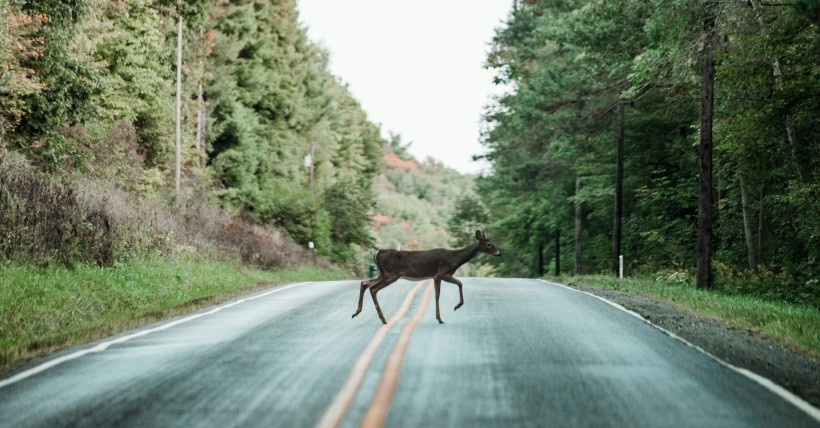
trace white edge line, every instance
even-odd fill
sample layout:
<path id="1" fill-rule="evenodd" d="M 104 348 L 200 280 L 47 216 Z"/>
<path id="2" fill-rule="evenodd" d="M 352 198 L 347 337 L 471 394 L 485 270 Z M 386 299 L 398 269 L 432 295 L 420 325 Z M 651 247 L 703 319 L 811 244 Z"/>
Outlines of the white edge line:
<path id="1" fill-rule="evenodd" d="M 668 330 L 649 321 L 639 314 L 626 308 L 621 305 L 594 294 L 563 285 L 563 284 L 537 279 L 548 284 L 555 285 L 577 292 L 591 296 L 631 315 L 654 327 L 673 338 L 678 340 L 690 347 L 694 348 L 724 366 L 740 374 L 757 383 L 780 397 L 804 412 L 817 421 L 820 421 L 820 410 L 808 402 L 769 379 L 747 369 L 735 366 L 719 358 L 700 347 L 690 342 Z"/>
<path id="2" fill-rule="evenodd" d="M 76 359 L 91 353 L 95 353 L 104 351 L 112 345 L 123 343 L 139 337 L 145 336 L 149 334 L 168 329 L 204 316 L 211 315 L 225 309 L 242 303 L 260 298 L 271 294 L 302 285 L 308 284 L 311 282 L 301 282 L 278 287 L 269 291 L 247 297 L 218 306 L 210 310 L 172 321 L 150 329 L 143 330 L 121 337 L 100 343 L 92 347 L 78 351 L 53 359 L 17 374 L 7 379 L 0 380 L 0 388 L 13 384 L 42 372 L 65 362 Z"/>

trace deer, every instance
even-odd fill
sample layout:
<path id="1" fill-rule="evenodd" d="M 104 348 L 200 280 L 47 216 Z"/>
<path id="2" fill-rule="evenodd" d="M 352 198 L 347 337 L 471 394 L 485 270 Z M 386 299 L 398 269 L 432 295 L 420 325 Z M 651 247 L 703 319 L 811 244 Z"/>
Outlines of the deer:
<path id="1" fill-rule="evenodd" d="M 377 313 L 383 324 L 387 324 L 377 299 L 378 292 L 401 278 L 417 281 L 433 278 L 434 282 L 436 307 L 436 318 L 439 323 L 443 324 L 440 314 L 439 305 L 440 290 L 442 281 L 449 282 L 458 286 L 460 299 L 453 311 L 457 310 L 464 305 L 464 300 L 461 282 L 453 276 L 457 269 L 480 253 L 484 253 L 500 257 L 500 250 L 493 245 L 482 230 L 477 230 L 475 234 L 476 242 L 464 248 L 453 250 L 440 248 L 422 251 L 405 251 L 385 249 L 378 249 L 374 256 L 374 260 L 379 272 L 378 277 L 361 282 L 357 309 L 351 318 L 355 318 L 362 310 L 363 299 L 365 291 L 369 288 Z"/>

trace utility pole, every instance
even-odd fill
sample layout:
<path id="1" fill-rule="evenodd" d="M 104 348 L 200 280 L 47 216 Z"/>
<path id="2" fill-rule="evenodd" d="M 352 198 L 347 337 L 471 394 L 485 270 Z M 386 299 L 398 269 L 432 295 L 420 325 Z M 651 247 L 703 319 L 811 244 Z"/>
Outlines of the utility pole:
<path id="1" fill-rule="evenodd" d="M 175 152 L 176 156 L 175 163 L 175 191 L 178 195 L 180 191 L 180 184 L 181 152 L 181 79 L 182 57 L 182 25 L 183 23 L 181 13 L 178 18 L 177 58 L 176 93 L 176 124 L 175 147 Z"/>
<path id="2" fill-rule="evenodd" d="M 205 151 L 204 142 L 204 134 L 205 116 L 202 84 L 200 82 L 199 87 L 199 93 L 197 102 L 198 106 L 196 132 L 196 146 L 198 155 L 197 158 L 197 165 L 201 167 L 201 160 L 204 156 Z"/>
<path id="3" fill-rule="evenodd" d="M 624 157 L 624 105 L 623 101 L 618 101 L 618 122 L 616 166 L 615 201 L 613 235 L 613 272 L 618 276 L 619 268 L 619 258 L 621 254 L 622 208 L 623 210 L 623 177 L 624 173 L 623 169 Z"/>
<path id="4" fill-rule="evenodd" d="M 309 168 L 309 172 L 310 188 L 311 196 L 313 196 L 314 186 L 314 160 L 313 156 L 315 143 L 311 140 L 310 153 L 304 157 L 304 164 L 305 168 Z M 311 234 L 315 239 L 315 235 L 317 228 L 317 214 L 315 214 L 312 219 L 311 230 Z M 310 242 L 311 248 L 313 248 L 313 242 Z M 314 265 L 315 263 L 315 249 L 314 251 Z"/>

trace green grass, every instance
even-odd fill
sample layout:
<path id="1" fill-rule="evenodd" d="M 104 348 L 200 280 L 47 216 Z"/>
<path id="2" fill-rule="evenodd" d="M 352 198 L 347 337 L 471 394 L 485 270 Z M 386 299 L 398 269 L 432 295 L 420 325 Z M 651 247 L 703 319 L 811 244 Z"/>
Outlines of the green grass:
<path id="1" fill-rule="evenodd" d="M 558 278 L 559 281 L 611 289 L 652 298 L 693 314 L 721 320 L 736 326 L 752 329 L 815 358 L 820 358 L 820 309 L 809 305 L 801 305 L 749 296 L 728 294 L 717 291 L 700 290 L 690 285 L 679 283 L 673 283 L 653 278 L 625 278 L 621 280 L 606 276 L 579 276 L 581 277 Z"/>
<path id="2" fill-rule="evenodd" d="M 61 268 L 39 268 L 27 266 L 0 266 L 0 314 L 0 372 L 31 358 L 38 357 L 63 348 L 131 329 L 158 320 L 187 313 L 198 308 L 215 304 L 268 286 L 293 282 L 351 278 L 340 271 L 310 267 L 303 267 L 294 271 L 265 271 L 211 262 L 188 260 L 149 259 L 131 261 L 108 268 L 80 266 L 71 269 Z"/>

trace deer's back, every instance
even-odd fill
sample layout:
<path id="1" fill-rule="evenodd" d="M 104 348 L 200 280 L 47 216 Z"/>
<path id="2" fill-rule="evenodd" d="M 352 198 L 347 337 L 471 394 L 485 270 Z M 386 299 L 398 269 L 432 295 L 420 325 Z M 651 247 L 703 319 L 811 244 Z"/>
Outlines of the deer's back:
<path id="1" fill-rule="evenodd" d="M 377 264 L 382 271 L 391 273 L 407 279 L 418 280 L 430 278 L 440 273 L 446 273 L 450 264 L 448 261 L 449 252 L 444 249 L 432 249 L 434 250 L 420 251 L 380 250 L 376 255 L 376 260 Z"/>

